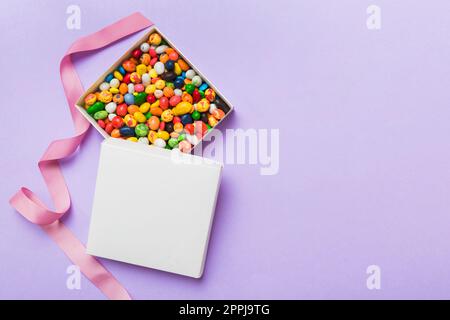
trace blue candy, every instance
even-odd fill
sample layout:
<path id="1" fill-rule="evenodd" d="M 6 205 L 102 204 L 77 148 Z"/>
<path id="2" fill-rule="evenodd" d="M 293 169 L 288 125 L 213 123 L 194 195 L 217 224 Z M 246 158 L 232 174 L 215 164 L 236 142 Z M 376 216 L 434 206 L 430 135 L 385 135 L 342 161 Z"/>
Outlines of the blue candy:
<path id="1" fill-rule="evenodd" d="M 185 114 L 180 117 L 180 119 L 182 124 L 184 125 L 188 124 L 193 123 L 193 119 L 191 115 L 189 114 Z"/>
<path id="2" fill-rule="evenodd" d="M 173 71 L 175 66 L 175 65 L 174 61 L 170 60 L 168 61 L 167 61 L 165 65 L 165 69 L 168 71 Z"/>
<path id="3" fill-rule="evenodd" d="M 117 70 L 123 75 L 127 74 L 126 73 L 126 70 L 122 67 L 124 66 L 119 66 Z"/>
<path id="4" fill-rule="evenodd" d="M 114 76 L 111 72 L 111 74 L 107 75 L 105 79 L 106 80 L 104 81 L 109 83 L 114 77 Z"/>
<path id="5" fill-rule="evenodd" d="M 184 86 L 184 79 L 180 77 L 176 77 L 178 78 L 173 82 L 175 83 L 173 83 L 175 88 L 180 89 Z"/>
<path id="6" fill-rule="evenodd" d="M 126 137 L 134 136 L 135 131 L 134 129 L 127 126 L 124 126 L 119 129 L 121 136 Z"/>
<path id="7" fill-rule="evenodd" d="M 127 93 L 126 95 L 125 93 L 124 100 L 127 105 L 131 105 L 134 104 L 135 100 L 135 98 L 133 94 Z"/>
<path id="8" fill-rule="evenodd" d="M 200 91 L 204 91 L 208 88 L 208 84 L 207 83 L 203 83 L 199 88 Z"/>
<path id="9" fill-rule="evenodd" d="M 186 77 L 186 72 L 184 71 L 181 73 L 181 76 L 184 80 Z"/>

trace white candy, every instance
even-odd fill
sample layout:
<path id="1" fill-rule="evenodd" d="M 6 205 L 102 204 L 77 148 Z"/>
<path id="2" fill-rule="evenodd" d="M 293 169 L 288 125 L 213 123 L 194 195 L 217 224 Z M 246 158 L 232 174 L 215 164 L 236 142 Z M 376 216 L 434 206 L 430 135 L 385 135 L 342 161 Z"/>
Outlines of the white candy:
<path id="1" fill-rule="evenodd" d="M 200 76 L 197 75 L 193 77 L 192 80 L 192 84 L 193 84 L 197 87 L 198 87 L 202 84 L 202 80 Z"/>
<path id="2" fill-rule="evenodd" d="M 217 107 L 215 104 L 211 103 L 209 109 L 209 113 L 211 113 L 211 115 L 214 111 L 215 109 L 216 111 Z"/>
<path id="3" fill-rule="evenodd" d="M 159 99 L 160 98 L 163 96 L 163 91 L 158 89 L 159 90 L 155 90 L 154 94 L 155 98 Z"/>
<path id="4" fill-rule="evenodd" d="M 174 92 L 174 94 L 178 96 L 182 96 L 182 92 L 183 93 L 181 89 L 175 89 Z"/>
<path id="5" fill-rule="evenodd" d="M 142 84 L 145 86 L 149 85 L 151 81 L 151 78 L 149 74 L 148 73 L 144 73 L 141 78 Z"/>
<path id="6" fill-rule="evenodd" d="M 145 42 L 141 44 L 140 49 L 141 51 L 145 53 L 149 51 L 150 49 L 150 45 L 146 42 Z"/>
<path id="7" fill-rule="evenodd" d="M 165 52 L 168 47 L 167 45 L 162 45 L 158 46 L 155 50 L 157 54 L 161 54 Z"/>
<path id="8" fill-rule="evenodd" d="M 196 72 L 192 69 L 190 69 L 186 71 L 186 78 L 190 79 L 194 79 L 193 78 L 196 74 Z"/>
<path id="9" fill-rule="evenodd" d="M 116 118 L 116 114 L 114 113 L 112 113 L 108 115 L 108 118 L 111 122 L 115 116 Z"/>
<path id="10" fill-rule="evenodd" d="M 115 102 L 111 102 L 107 104 L 106 103 L 105 109 L 107 112 L 111 114 L 115 112 L 117 106 Z"/>
<path id="11" fill-rule="evenodd" d="M 145 144 L 147 144 L 148 146 L 149 142 L 149 141 L 147 137 L 140 137 L 138 140 L 138 142 Z"/>
<path id="12" fill-rule="evenodd" d="M 128 86 L 128 93 L 133 94 L 135 92 L 134 85 L 133 83 L 129 83 Z"/>
<path id="13" fill-rule="evenodd" d="M 163 63 L 159 61 L 160 62 L 155 63 L 154 68 L 157 74 L 160 75 L 164 73 L 165 69 L 165 67 Z"/>
<path id="14" fill-rule="evenodd" d="M 166 146 L 166 142 L 162 139 L 161 138 L 157 138 L 154 142 L 153 145 L 157 147 L 164 148 Z"/>
<path id="15" fill-rule="evenodd" d="M 105 82 L 104 82 L 100 84 L 99 89 L 100 91 L 104 91 L 109 90 L 110 86 L 109 83 Z"/>
<path id="16" fill-rule="evenodd" d="M 109 82 L 110 87 L 114 88 L 118 88 L 120 84 L 120 81 L 118 79 L 114 78 L 110 81 L 110 84 Z"/>

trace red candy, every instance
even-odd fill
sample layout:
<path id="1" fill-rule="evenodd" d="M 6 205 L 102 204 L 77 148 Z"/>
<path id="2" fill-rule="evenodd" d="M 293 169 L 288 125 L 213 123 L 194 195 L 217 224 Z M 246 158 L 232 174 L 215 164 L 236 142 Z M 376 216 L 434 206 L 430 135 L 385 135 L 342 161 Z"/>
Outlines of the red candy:
<path id="1" fill-rule="evenodd" d="M 124 123 L 122 117 L 120 116 L 116 116 L 112 119 L 112 123 L 113 127 L 118 129 L 122 127 Z"/>
<path id="2" fill-rule="evenodd" d="M 126 103 L 121 103 L 123 104 L 118 105 L 116 109 L 116 113 L 118 116 L 122 116 L 123 117 L 127 115 L 128 111 L 128 107 Z"/>
<path id="3" fill-rule="evenodd" d="M 148 103 L 152 104 L 152 103 L 156 102 L 156 98 L 153 94 L 149 94 L 146 99 Z"/>
<path id="4" fill-rule="evenodd" d="M 102 120 L 98 120 L 97 122 L 100 127 L 104 129 L 106 125 L 104 121 Z"/>
<path id="5" fill-rule="evenodd" d="M 105 130 L 108 134 L 111 134 L 112 130 L 113 132 L 114 127 L 112 123 L 111 122 L 107 124 L 106 123 Z"/>
<path id="6" fill-rule="evenodd" d="M 171 53 L 170 51 L 169 58 L 170 60 L 177 61 L 179 57 L 178 53 L 174 51 L 172 51 Z"/>
<path id="7" fill-rule="evenodd" d="M 202 97 L 201 98 L 200 92 L 196 89 L 195 89 L 192 94 L 194 104 L 195 103 L 196 103 L 200 101 Z"/>
<path id="8" fill-rule="evenodd" d="M 193 124 L 189 123 L 190 124 L 186 124 L 184 127 L 184 130 L 190 134 L 192 134 L 190 135 L 194 134 L 194 129 L 195 129 Z"/>
<path id="9" fill-rule="evenodd" d="M 153 66 L 157 63 L 155 62 L 158 62 L 158 59 L 159 58 L 155 57 L 151 59 L 150 64 L 152 66 Z"/>
<path id="10" fill-rule="evenodd" d="M 157 57 L 157 54 L 155 48 L 151 47 L 149 51 L 150 56 L 153 58 Z"/>
<path id="11" fill-rule="evenodd" d="M 176 116 L 173 118 L 173 123 L 176 124 L 176 123 L 180 123 L 181 121 L 180 117 Z"/>
<path id="12" fill-rule="evenodd" d="M 131 74 L 129 73 L 128 73 L 124 76 L 123 81 L 124 83 L 129 84 L 131 82 L 130 78 Z"/>
<path id="13" fill-rule="evenodd" d="M 174 107 L 179 103 L 181 102 L 181 97 L 176 95 L 175 95 L 171 97 L 169 101 L 170 105 L 170 106 Z"/>
<path id="14" fill-rule="evenodd" d="M 164 97 L 161 97 L 159 101 L 160 101 L 160 108 L 164 110 L 166 110 L 169 106 L 169 99 L 167 97 L 163 96 Z"/>
<path id="15" fill-rule="evenodd" d="M 165 124 L 167 124 L 163 121 L 160 122 L 159 130 L 164 131 L 165 127 Z"/>
<path id="16" fill-rule="evenodd" d="M 142 51 L 139 49 L 135 49 L 132 53 L 132 55 L 134 58 L 139 59 L 142 54 Z"/>

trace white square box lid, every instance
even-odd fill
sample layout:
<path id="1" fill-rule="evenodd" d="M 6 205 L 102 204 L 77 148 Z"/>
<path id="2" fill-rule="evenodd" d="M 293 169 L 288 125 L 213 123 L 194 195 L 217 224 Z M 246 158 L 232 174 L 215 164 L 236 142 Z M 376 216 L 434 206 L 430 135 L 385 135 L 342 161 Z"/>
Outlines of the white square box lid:
<path id="1" fill-rule="evenodd" d="M 87 247 L 87 252 L 93 255 L 197 278 L 202 276 L 220 180 L 222 164 L 188 154 L 174 158 L 171 151 L 133 142 L 108 137 L 102 144 Z"/>

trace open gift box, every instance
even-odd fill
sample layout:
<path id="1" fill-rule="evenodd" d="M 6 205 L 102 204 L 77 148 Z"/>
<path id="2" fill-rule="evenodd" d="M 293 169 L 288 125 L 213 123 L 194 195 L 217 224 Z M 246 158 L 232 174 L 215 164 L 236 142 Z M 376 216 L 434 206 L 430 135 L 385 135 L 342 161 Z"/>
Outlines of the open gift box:
<path id="1" fill-rule="evenodd" d="M 88 253 L 97 256 L 170 272 L 197 278 L 202 276 L 220 181 L 222 164 L 183 152 L 192 150 L 219 123 L 231 113 L 232 106 L 215 87 L 156 27 L 152 26 L 145 35 L 98 79 L 79 100 L 76 107 L 97 130 L 106 138 L 102 143 L 87 248 Z M 171 71 L 173 63 L 163 63 L 164 70 L 155 71 L 161 64 L 156 65 L 154 59 L 155 51 L 159 52 L 157 57 L 159 61 L 172 48 L 178 54 L 172 56 L 185 62 L 190 70 L 178 70 L 175 78 Z M 124 61 L 130 60 L 148 67 L 143 74 L 123 69 Z M 125 102 L 127 115 L 122 117 L 115 113 Z M 149 57 L 142 57 L 150 47 L 152 64 L 141 63 Z M 155 33 L 161 37 L 162 43 L 152 44 L 151 37 Z M 179 95 L 171 100 L 169 106 L 161 101 L 167 92 L 167 98 Z M 126 93 L 118 90 L 124 81 L 128 81 Z M 189 141 L 191 148 L 181 148 L 182 141 Z M 114 128 L 117 139 L 111 136 L 111 124 Z M 160 90 L 163 77 L 166 90 Z M 92 107 L 99 99 L 103 100 L 102 104 Z M 123 101 L 120 95 L 125 96 L 129 103 Z M 103 92 L 94 94 L 100 86 Z M 207 96 L 202 88 L 208 90 Z M 205 111 L 205 104 L 210 108 Z M 159 124 L 156 129 L 154 121 Z"/>

